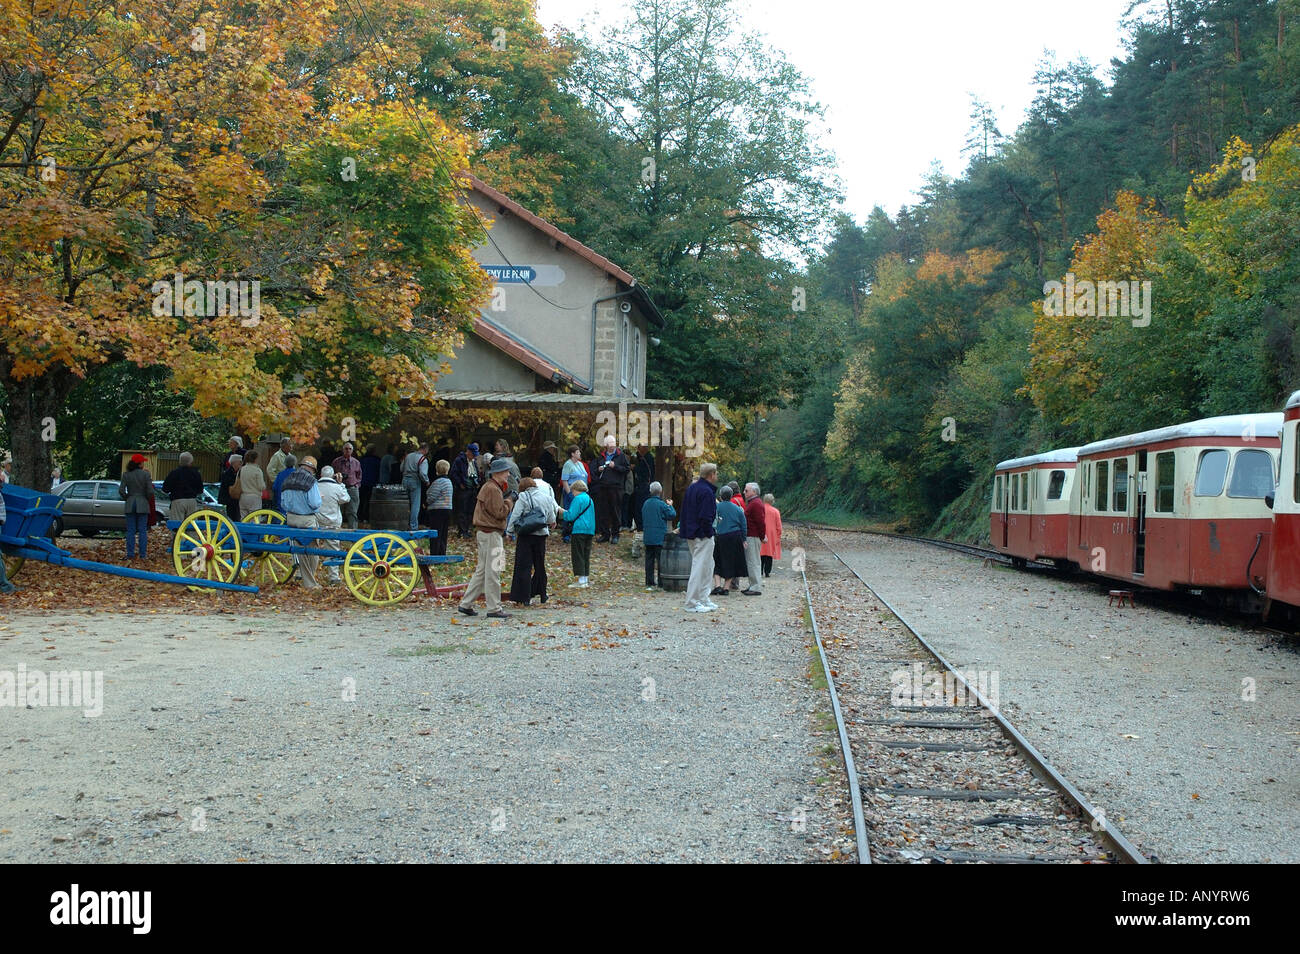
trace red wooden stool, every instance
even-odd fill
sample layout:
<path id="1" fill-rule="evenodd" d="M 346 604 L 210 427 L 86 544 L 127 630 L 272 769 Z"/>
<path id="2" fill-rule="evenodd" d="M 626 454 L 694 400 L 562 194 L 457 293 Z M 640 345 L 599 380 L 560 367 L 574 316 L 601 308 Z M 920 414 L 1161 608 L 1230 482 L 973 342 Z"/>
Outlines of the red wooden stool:
<path id="1" fill-rule="evenodd" d="M 1135 608 L 1134 593 L 1129 590 L 1110 590 L 1108 593 L 1108 606 L 1116 605 L 1116 599 L 1118 599 L 1118 607 L 1124 607 L 1126 599 L 1130 608 Z"/>

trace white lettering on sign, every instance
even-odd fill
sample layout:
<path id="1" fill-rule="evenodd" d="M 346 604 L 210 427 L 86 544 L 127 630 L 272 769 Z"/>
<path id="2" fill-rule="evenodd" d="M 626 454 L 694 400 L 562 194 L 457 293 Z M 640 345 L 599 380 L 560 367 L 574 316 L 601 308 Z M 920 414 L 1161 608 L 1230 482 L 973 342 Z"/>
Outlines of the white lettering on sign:
<path id="1" fill-rule="evenodd" d="M 560 266 L 540 264 L 538 265 L 482 265 L 483 270 L 497 283 L 515 283 L 549 287 L 553 287 L 563 284 L 565 277 L 565 272 Z"/>

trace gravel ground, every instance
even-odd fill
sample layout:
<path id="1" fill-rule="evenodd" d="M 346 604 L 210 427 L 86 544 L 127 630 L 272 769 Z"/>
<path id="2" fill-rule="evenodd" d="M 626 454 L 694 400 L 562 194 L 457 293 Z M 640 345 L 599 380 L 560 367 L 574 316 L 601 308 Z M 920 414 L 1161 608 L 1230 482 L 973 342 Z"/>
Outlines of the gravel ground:
<path id="1" fill-rule="evenodd" d="M 1108 608 L 1105 584 L 1065 580 L 1056 575 L 983 566 L 978 559 L 919 544 L 854 533 L 821 532 L 822 536 L 958 668 L 998 671 L 1001 710 L 1132 842 L 1164 862 L 1300 862 L 1300 731 L 1300 647 L 1266 632 L 1215 623 L 1144 605 L 1139 594 L 1137 609 Z M 1254 699 L 1244 701 L 1243 680 L 1253 680 Z"/>
<path id="2" fill-rule="evenodd" d="M 844 796 L 820 717 L 826 697 L 811 686 L 801 584 L 782 562 L 759 599 L 731 595 L 714 615 L 685 614 L 679 593 L 644 593 L 626 540 L 616 561 L 599 546 L 610 579 L 572 599 L 562 546 L 548 554 L 558 598 L 504 622 L 461 618 L 448 603 L 380 610 L 351 606 L 335 611 L 242 611 L 238 597 L 222 597 L 206 615 L 162 610 L 11 612 L 0 626 L 0 670 L 98 670 L 104 673 L 104 713 L 91 719 L 68 707 L 0 708 L 0 860 L 73 862 L 500 861 L 806 861 L 838 858 Z"/>

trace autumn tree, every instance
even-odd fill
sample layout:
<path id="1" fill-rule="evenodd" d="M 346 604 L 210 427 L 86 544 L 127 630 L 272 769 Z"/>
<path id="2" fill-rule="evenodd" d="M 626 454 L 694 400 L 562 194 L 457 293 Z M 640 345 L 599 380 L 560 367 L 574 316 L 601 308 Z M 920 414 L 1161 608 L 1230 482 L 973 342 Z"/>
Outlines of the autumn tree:
<path id="1" fill-rule="evenodd" d="M 404 0 L 334 3 L 132 0 L 0 0 L 0 216 L 0 365 L 18 482 L 45 486 L 51 464 L 48 427 L 75 384 L 94 368 L 116 361 L 166 369 L 168 386 L 189 392 L 201 414 L 227 416 L 245 430 L 287 430 L 306 442 L 330 419 L 394 408 L 398 397 L 430 395 L 437 371 L 428 362 L 449 349 L 485 291 L 485 278 L 468 253 L 480 234 L 477 219 L 458 202 L 452 170 L 463 166 L 468 146 L 433 114 L 393 95 L 394 61 L 418 59 L 410 37 L 388 28 L 413 21 Z"/>

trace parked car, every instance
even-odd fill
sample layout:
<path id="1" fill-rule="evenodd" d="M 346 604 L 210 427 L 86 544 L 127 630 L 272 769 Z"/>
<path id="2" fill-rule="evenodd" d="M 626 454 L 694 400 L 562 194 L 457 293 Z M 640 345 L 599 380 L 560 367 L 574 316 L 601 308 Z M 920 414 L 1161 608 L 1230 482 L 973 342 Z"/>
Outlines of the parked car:
<path id="1" fill-rule="evenodd" d="M 125 531 L 125 519 L 124 500 L 118 495 L 119 480 L 75 480 L 62 482 L 53 489 L 63 500 L 62 513 L 52 521 L 49 532 L 50 538 L 57 538 L 66 530 L 74 530 L 84 537 L 93 537 L 102 531 Z M 155 481 L 155 507 L 165 520 L 170 507 L 170 498 L 161 488 L 161 481 Z M 205 485 L 203 504 L 217 507 L 216 496 L 209 488 L 218 485 Z"/>
<path id="2" fill-rule="evenodd" d="M 218 507 L 217 495 L 220 485 L 216 483 L 204 484 L 204 490 L 200 503 L 205 506 Z M 166 511 L 163 506 L 164 500 L 170 506 L 170 497 L 162 489 L 163 481 L 153 481 L 155 490 L 157 508 L 159 512 L 165 515 Z"/>

